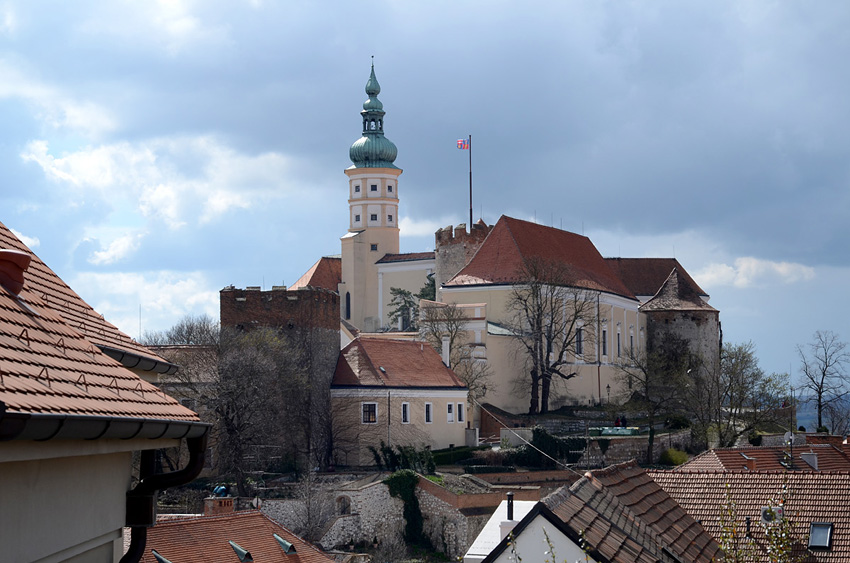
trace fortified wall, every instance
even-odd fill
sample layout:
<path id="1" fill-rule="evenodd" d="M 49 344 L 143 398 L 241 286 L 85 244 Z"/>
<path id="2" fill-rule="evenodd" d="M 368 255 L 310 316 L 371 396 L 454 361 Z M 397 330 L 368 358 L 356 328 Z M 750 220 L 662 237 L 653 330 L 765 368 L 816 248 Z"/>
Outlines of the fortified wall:
<path id="1" fill-rule="evenodd" d="M 489 233 L 492 227 L 480 220 L 472 225 L 469 234 L 465 222 L 454 227 L 448 226 L 435 232 L 435 285 L 439 288 L 456 274 L 470 261 Z"/>
<path id="2" fill-rule="evenodd" d="M 249 286 L 242 290 L 229 285 L 220 291 L 220 318 L 221 326 L 248 330 L 259 327 L 312 329 L 321 328 L 335 331 L 339 329 L 339 298 L 338 293 L 324 289 L 309 287 L 296 290 L 289 290 L 284 286 L 273 286 L 270 291 L 261 291 L 259 286 Z"/>

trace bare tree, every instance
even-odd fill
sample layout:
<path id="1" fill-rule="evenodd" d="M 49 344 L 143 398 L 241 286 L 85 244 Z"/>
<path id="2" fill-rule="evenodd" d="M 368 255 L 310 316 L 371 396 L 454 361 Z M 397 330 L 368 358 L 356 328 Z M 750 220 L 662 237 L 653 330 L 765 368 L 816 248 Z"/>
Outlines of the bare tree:
<path id="1" fill-rule="evenodd" d="M 510 317 L 508 324 L 526 357 L 529 370 L 527 383 L 530 394 L 529 414 L 548 413 L 553 378 L 557 377 L 561 381 L 567 381 L 576 375 L 566 367 L 574 363 L 578 354 L 577 343 L 583 341 L 587 343 L 590 330 L 595 326 L 597 309 L 597 292 L 576 286 L 575 278 L 567 264 L 535 258 L 528 258 L 523 263 L 518 274 L 521 281 L 514 286 L 508 304 Z"/>
<path id="2" fill-rule="evenodd" d="M 295 489 L 295 495 L 298 502 L 290 525 L 296 534 L 312 542 L 319 542 L 326 526 L 335 515 L 336 508 L 332 490 L 327 484 L 321 482 L 314 472 L 306 472 Z"/>
<path id="3" fill-rule="evenodd" d="M 219 323 L 206 314 L 194 315 L 189 314 L 183 317 L 172 327 L 164 331 L 146 331 L 141 339 L 141 344 L 148 346 L 177 345 L 190 345 L 195 346 L 214 345 L 218 343 L 220 327 Z"/>
<path id="4" fill-rule="evenodd" d="M 847 349 L 847 343 L 839 340 L 839 336 L 831 331 L 817 331 L 813 336 L 813 340 L 804 346 L 798 344 L 797 349 L 801 364 L 802 386 L 810 392 L 817 408 L 817 424 L 819 428 L 823 426 L 823 417 L 825 409 L 830 405 L 841 401 L 848 394 L 848 388 L 845 380 L 847 375 L 846 367 L 850 360 L 850 353 Z"/>
<path id="5" fill-rule="evenodd" d="M 652 464 L 655 432 L 655 425 L 671 414 L 681 412 L 685 403 L 685 391 L 688 385 L 690 372 L 697 366 L 697 359 L 691 354 L 688 341 L 673 333 L 668 332 L 658 339 L 652 351 L 640 351 L 629 349 L 625 359 L 617 365 L 619 382 L 622 388 L 629 390 L 630 396 L 624 405 L 625 409 L 646 416 L 649 427 L 646 462 Z"/>
<path id="6" fill-rule="evenodd" d="M 475 343 L 469 343 L 468 318 L 463 309 L 455 304 L 448 304 L 422 300 L 420 304 L 420 336 L 432 345 L 438 353 L 442 353 L 443 340 L 447 341 L 449 356 L 449 366 L 467 386 L 470 398 L 477 400 L 484 396 L 489 388 L 492 392 L 495 388 L 491 381 L 492 371 L 486 361 L 475 357 Z"/>

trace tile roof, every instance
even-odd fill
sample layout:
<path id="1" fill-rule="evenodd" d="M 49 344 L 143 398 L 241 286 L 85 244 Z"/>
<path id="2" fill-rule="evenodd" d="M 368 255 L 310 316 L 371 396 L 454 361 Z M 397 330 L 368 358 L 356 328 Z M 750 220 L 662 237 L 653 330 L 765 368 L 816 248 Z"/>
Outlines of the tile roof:
<path id="1" fill-rule="evenodd" d="M 293 284 L 288 288 L 292 290 L 311 287 L 321 288 L 336 292 L 341 281 L 342 270 L 341 257 L 333 256 L 327 256 L 321 258 L 304 274 Z"/>
<path id="2" fill-rule="evenodd" d="M 88 335 L 91 324 L 80 328 L 79 323 L 69 322 L 69 309 L 85 314 L 79 303 L 85 304 L 64 283 L 37 258 L 33 257 L 31 264 L 24 274 L 24 285 L 18 297 L 0 286 L 0 401 L 5 404 L 5 413 L 96 416 L 187 421 L 199 421 L 197 414 L 180 405 L 153 385 L 144 381 L 100 350 Z M 9 245 L 8 231 L 3 227 L 0 231 L 0 245 Z M 59 301 L 56 295 L 65 295 L 71 304 Z M 25 246 L 19 243 L 14 248 L 29 252 Z"/>
<path id="3" fill-rule="evenodd" d="M 707 297 L 708 295 L 693 279 L 675 258 L 605 258 L 606 263 L 618 275 L 633 294 L 637 296 L 655 296 L 674 268 L 679 271 L 684 283 L 688 283 L 698 295 Z"/>
<path id="4" fill-rule="evenodd" d="M 454 286 L 489 284 L 514 284 L 522 281 L 521 271 L 524 261 L 535 258 L 564 266 L 566 279 L 571 286 L 607 292 L 634 299 L 634 295 L 611 269 L 588 238 L 574 233 L 508 217 L 503 215 L 490 232 L 481 246 L 467 265 L 444 285 L 449 287 Z"/>
<path id="5" fill-rule="evenodd" d="M 155 363 L 157 371 L 176 372 L 176 367 L 138 343 L 107 321 L 77 294 L 0 221 L 0 248 L 24 251 L 32 256 L 32 261 L 26 273 L 26 284 L 30 294 L 36 294 L 63 318 L 65 322 L 97 346 L 114 350 L 113 357 L 120 357 L 120 352 L 128 352 L 140 358 L 140 369 L 151 369 Z"/>
<path id="6" fill-rule="evenodd" d="M 435 260 L 435 254 L 432 250 L 431 252 L 408 253 L 394 254 L 386 254 L 375 263 L 381 264 L 386 263 L 403 262 L 410 261 L 431 260 Z"/>
<path id="7" fill-rule="evenodd" d="M 465 389 L 465 386 L 452 370 L 444 365 L 440 356 L 429 344 L 420 341 L 398 340 L 360 336 L 341 351 L 332 381 L 332 387 L 364 386 L 369 387 L 387 387 L 450 388 Z"/>
<path id="8" fill-rule="evenodd" d="M 673 310 L 677 311 L 688 310 L 717 311 L 702 299 L 702 298 L 677 269 L 673 269 L 656 294 L 640 306 L 641 311 L 666 311 Z"/>
<path id="9" fill-rule="evenodd" d="M 834 523 L 832 549 L 817 552 L 803 561 L 836 562 L 850 560 L 850 472 L 742 472 L 738 471 L 720 472 L 648 471 L 649 475 L 694 518 L 700 521 L 711 535 L 718 538 L 720 532 L 719 517 L 722 506 L 726 503 L 727 484 L 731 500 L 736 506 L 738 522 L 743 530 L 747 516 L 751 519 L 751 534 L 756 544 L 763 545 L 764 533 L 759 523 L 762 508 L 771 500 L 777 501 L 786 485 L 791 496 L 785 506 L 785 514 L 793 524 L 793 536 L 796 540 L 795 554 L 803 554 L 809 538 L 809 527 L 812 522 L 829 522 Z"/>
<path id="10" fill-rule="evenodd" d="M 784 471 L 785 452 L 790 450 L 782 445 L 772 447 L 752 447 L 718 448 L 701 453 L 673 470 L 686 472 L 701 471 Z M 800 471 L 850 471 L 850 458 L 845 451 L 829 444 L 807 444 L 793 447 L 793 469 Z M 813 462 L 817 465 L 815 469 Z"/>
<path id="11" fill-rule="evenodd" d="M 544 500 L 548 508 L 571 527 L 585 531 L 588 542 L 607 558 L 614 561 L 675 561 L 665 549 L 684 561 L 710 561 L 719 554 L 719 546 L 693 518 L 666 493 L 633 461 L 588 473 L 570 487 L 560 489 Z"/>
<path id="12" fill-rule="evenodd" d="M 332 559 L 307 542 L 271 520 L 259 511 L 251 510 L 219 516 L 209 516 L 161 522 L 148 529 L 146 548 L 141 563 L 158 563 L 151 552 L 153 548 L 162 556 L 175 563 L 239 563 L 238 558 L 228 542 L 232 541 L 249 552 L 254 561 L 273 563 L 333 563 Z M 294 545 L 295 553 L 287 555 L 272 534 L 276 534 Z"/>

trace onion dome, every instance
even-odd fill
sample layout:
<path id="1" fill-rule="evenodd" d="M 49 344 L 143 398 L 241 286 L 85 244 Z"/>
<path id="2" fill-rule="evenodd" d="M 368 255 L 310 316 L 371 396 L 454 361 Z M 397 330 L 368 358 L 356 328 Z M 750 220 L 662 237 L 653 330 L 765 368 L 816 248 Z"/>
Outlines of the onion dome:
<path id="1" fill-rule="evenodd" d="M 364 103 L 361 113 L 363 127 L 362 136 L 350 146 L 350 158 L 353 163 L 352 168 L 397 168 L 393 163 L 397 155 L 397 146 L 384 136 L 383 126 L 384 118 L 383 104 L 376 98 L 380 92 L 380 86 L 375 76 L 374 65 L 372 64 L 371 73 L 365 88 L 368 98 Z"/>

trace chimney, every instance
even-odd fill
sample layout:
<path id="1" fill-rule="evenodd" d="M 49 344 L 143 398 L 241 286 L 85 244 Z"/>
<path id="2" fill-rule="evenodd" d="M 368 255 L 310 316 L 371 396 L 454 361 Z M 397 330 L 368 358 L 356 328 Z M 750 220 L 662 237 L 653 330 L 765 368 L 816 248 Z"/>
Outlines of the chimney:
<path id="1" fill-rule="evenodd" d="M 518 523 L 514 519 L 514 509 L 513 500 L 514 492 L 509 492 L 506 494 L 507 498 L 507 519 L 500 522 L 500 539 L 507 537 L 516 525 Z"/>
<path id="2" fill-rule="evenodd" d="M 442 336 L 442 360 L 445 366 L 449 366 L 450 353 L 449 338 L 448 336 Z"/>
<path id="3" fill-rule="evenodd" d="M 745 461 L 745 467 L 750 471 L 756 471 L 756 459 L 754 458 L 748 457 Z"/>
<path id="4" fill-rule="evenodd" d="M 236 512 L 235 511 L 234 497 L 208 497 L 204 499 L 204 516 L 214 516 Z"/>
<path id="5" fill-rule="evenodd" d="M 17 296 L 22 289 L 24 284 L 24 273 L 27 269 L 31 261 L 31 256 L 25 252 L 9 249 L 2 249 L 0 252 L 0 284 L 9 291 Z"/>

